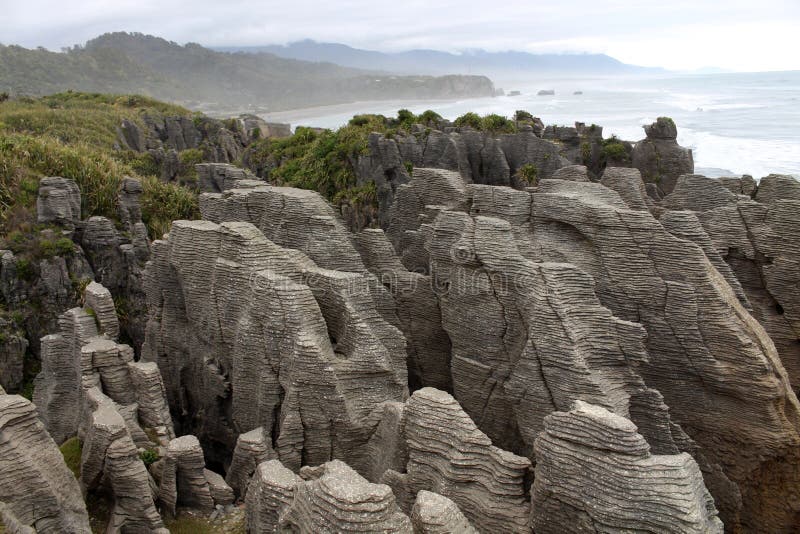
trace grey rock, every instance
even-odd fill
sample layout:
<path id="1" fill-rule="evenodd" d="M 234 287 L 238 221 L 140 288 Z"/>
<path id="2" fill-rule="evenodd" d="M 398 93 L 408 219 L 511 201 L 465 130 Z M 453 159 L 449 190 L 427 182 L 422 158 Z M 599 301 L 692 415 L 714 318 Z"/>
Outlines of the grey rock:
<path id="1" fill-rule="evenodd" d="M 211 495 L 216 507 L 218 510 L 233 503 L 234 501 L 234 493 L 231 487 L 227 484 L 222 476 L 215 472 L 206 469 L 203 470 Z"/>
<path id="2" fill-rule="evenodd" d="M 33 398 L 45 427 L 57 443 L 62 443 L 77 433 L 82 405 L 82 382 L 81 347 L 98 334 L 95 319 L 80 308 L 74 308 L 64 313 L 59 319 L 60 333 L 46 336 L 41 340 L 42 353 L 42 369 L 35 381 Z"/>
<path id="3" fill-rule="evenodd" d="M 71 226 L 81 219 L 81 195 L 78 186 L 74 180 L 58 177 L 47 177 L 40 180 L 37 202 L 37 222 L 42 223 L 55 223 Z"/>
<path id="4" fill-rule="evenodd" d="M 477 534 L 477 530 L 475 530 L 454 502 L 439 494 L 421 490 L 417 495 L 411 514 L 411 519 L 414 527 L 414 531 L 423 534 Z"/>
<path id="5" fill-rule="evenodd" d="M 691 150 L 681 147 L 677 142 L 677 129 L 673 121 L 667 118 L 659 118 L 656 122 L 644 127 L 647 138 L 636 143 L 632 153 L 633 167 L 639 169 L 645 182 L 656 183 L 661 191 L 666 194 L 671 193 L 679 176 L 694 173 L 694 164 Z"/>
<path id="6" fill-rule="evenodd" d="M 723 525 L 717 516 L 713 499 L 704 485 L 700 469 L 689 454 L 652 455 L 648 444 L 630 421 L 603 408 L 578 401 L 570 412 L 555 412 L 545 419 L 545 431 L 536 440 L 536 473 L 532 490 L 532 529 L 538 533 L 597 532 L 626 532 L 723 533 Z M 627 482 L 623 485 L 607 483 L 621 478 Z"/>
<path id="7" fill-rule="evenodd" d="M 295 488 L 304 482 L 301 478 L 285 467 L 277 460 L 270 460 L 259 464 L 247 490 L 246 505 L 246 521 L 247 531 L 252 534 L 265 534 L 278 532 L 278 527 L 281 516 L 291 504 L 294 498 Z"/>
<path id="8" fill-rule="evenodd" d="M 62 455 L 37 416 L 36 407 L 24 398 L 16 395 L 0 395 L 0 500 L 2 504 L 2 517 L 8 528 L 23 532 L 85 534 L 90 532 L 89 520 L 77 481 L 64 463 Z"/>
<path id="9" fill-rule="evenodd" d="M 83 437 L 83 446 L 81 460 L 81 484 L 85 491 L 99 490 L 104 483 L 109 487 L 114 501 L 114 505 L 108 528 L 110 532 L 148 531 L 166 534 L 163 522 L 155 507 L 154 497 L 150 488 L 148 472 L 139 456 L 125 420 L 112 400 L 105 396 L 96 388 L 91 388 L 86 396 L 88 418 L 87 431 Z"/>
<path id="10" fill-rule="evenodd" d="M 604 186 L 617 192 L 631 209 L 643 211 L 648 211 L 652 209 L 653 205 L 652 199 L 648 195 L 638 169 L 623 168 L 615 167 L 607 167 L 600 182 Z"/>
<path id="11" fill-rule="evenodd" d="M 619 318 L 640 321 L 647 331 L 646 346 L 650 358 L 639 366 L 648 386 L 659 390 L 670 409 L 670 416 L 700 447 L 709 462 L 703 473 L 719 507 L 721 519 L 731 528 L 738 523 L 744 528 L 784 529 L 792 522 L 792 492 L 787 490 L 797 473 L 796 446 L 798 435 L 797 402 L 780 359 L 766 332 L 741 304 L 736 295 L 699 246 L 671 235 L 648 212 L 630 210 L 618 195 L 608 195 L 600 185 L 549 181 L 532 194 L 535 249 L 538 256 L 549 261 L 571 261 L 593 276 L 598 297 Z M 717 234 L 699 217 L 718 251 Z M 737 509 L 737 492 L 741 491 L 741 509 Z M 779 500 L 768 496 L 785 495 Z"/>
<path id="12" fill-rule="evenodd" d="M 491 440 L 478 429 L 451 395 L 431 388 L 424 388 L 414 393 L 407 403 L 405 411 L 405 438 L 408 451 L 408 460 L 405 473 L 388 470 L 382 480 L 392 487 L 402 507 L 410 511 L 415 495 L 422 490 L 436 492 L 453 501 L 478 530 L 486 532 L 529 532 L 530 507 L 525 490 L 525 481 L 531 467 L 529 460 L 493 446 Z"/>
<path id="13" fill-rule="evenodd" d="M 205 464 L 202 449 L 199 442 L 195 436 L 188 435 L 171 440 L 167 449 L 159 492 L 159 499 L 167 513 L 174 517 L 178 505 L 184 506 L 198 510 L 204 514 L 210 514 L 214 511 L 215 503 L 205 473 Z"/>
<path id="14" fill-rule="evenodd" d="M 229 164 L 215 163 L 205 163 L 194 165 L 198 175 L 198 184 L 200 191 L 216 193 L 240 187 L 239 182 L 246 181 L 257 180 L 256 176 L 247 170 Z M 264 185 L 262 181 L 260 185 Z"/>
<path id="15" fill-rule="evenodd" d="M 766 204 L 773 204 L 781 200 L 794 201 L 800 201 L 800 181 L 791 176 L 784 175 L 770 174 L 769 176 L 762 178 L 758 184 L 758 188 L 755 197 L 756 201 Z"/>
<path id="16" fill-rule="evenodd" d="M 569 165 L 564 167 L 563 167 L 554 172 L 551 178 L 555 179 L 582 182 L 586 182 L 591 181 L 589 175 L 587 167 L 583 165 Z"/>
<path id="17" fill-rule="evenodd" d="M 175 438 L 172 420 L 166 400 L 166 392 L 160 372 L 155 362 L 143 362 L 127 362 L 128 369 L 134 389 L 138 408 L 138 417 L 143 426 L 155 429 L 163 428 L 169 440 Z"/>
<path id="18" fill-rule="evenodd" d="M 251 479 L 258 466 L 266 461 L 276 459 L 277 455 L 272 448 L 271 440 L 266 437 L 261 426 L 246 433 L 240 434 L 237 439 L 231 462 L 226 475 L 226 481 L 240 500 L 245 500 Z"/>
<path id="19" fill-rule="evenodd" d="M 113 298 L 109 290 L 96 282 L 92 281 L 84 290 L 84 298 L 85 306 L 93 311 L 99 327 L 99 332 L 106 335 L 113 340 L 117 340 L 119 333 L 119 324 L 114 303 Z"/>
<path id="20" fill-rule="evenodd" d="M 412 534 L 413 530 L 409 518 L 400 511 L 390 488 L 386 485 L 370 483 L 346 464 L 336 459 L 317 467 L 304 467 L 301 471 L 301 477 L 305 480 L 294 487 L 292 503 L 281 513 L 278 529 L 303 532 L 391 532 Z"/>

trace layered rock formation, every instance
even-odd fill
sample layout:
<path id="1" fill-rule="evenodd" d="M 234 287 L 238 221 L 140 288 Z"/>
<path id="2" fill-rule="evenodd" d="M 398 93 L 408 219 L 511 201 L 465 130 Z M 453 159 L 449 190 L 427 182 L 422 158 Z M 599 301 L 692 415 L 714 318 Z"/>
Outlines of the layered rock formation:
<path id="1" fill-rule="evenodd" d="M 645 182 L 655 183 L 662 194 L 669 194 L 673 189 L 678 178 L 684 174 L 690 174 L 694 172 L 694 164 L 691 150 L 681 147 L 677 142 L 677 127 L 671 118 L 661 117 L 654 123 L 644 127 L 646 138 L 636 143 L 632 152 L 632 165 L 639 169 Z"/>
<path id="2" fill-rule="evenodd" d="M 274 460 L 260 465 L 248 494 L 248 510 L 247 523 L 249 532 L 262 533 L 281 531 L 304 532 L 376 532 L 409 533 L 413 532 L 410 519 L 399 510 L 389 486 L 370 483 L 343 462 L 335 460 L 316 467 L 303 467 L 300 478 Z"/>
<path id="3" fill-rule="evenodd" d="M 239 434 L 260 427 L 283 463 L 297 470 L 302 464 L 319 464 L 338 456 L 357 466 L 365 461 L 359 449 L 376 423 L 369 416 L 382 401 L 403 401 L 407 394 L 406 343 L 400 331 L 385 320 L 372 295 L 368 273 L 333 271 L 319 267 L 303 253 L 280 248 L 249 222 L 174 222 L 168 241 L 155 243 L 153 260 L 145 273 L 151 318 L 143 357 L 158 363 L 164 377 L 170 405 L 177 418 L 180 433 L 191 432 L 207 445 L 220 447 L 221 454 L 215 460 L 228 463 Z M 352 246 L 336 256 L 334 248 L 326 249 L 312 234 L 293 233 L 289 223 L 277 227 L 283 240 L 297 239 L 319 261 L 354 269 L 363 264 Z"/>
<path id="4" fill-rule="evenodd" d="M 409 512 L 418 492 L 424 490 L 438 493 L 452 500 L 478 529 L 485 532 L 529 532 L 530 503 L 527 497 L 525 484 L 531 465 L 529 460 L 493 446 L 491 440 L 482 432 L 449 394 L 430 388 L 424 388 L 414 393 L 405 407 L 404 439 L 407 451 L 407 462 L 403 474 L 389 469 L 382 479 L 392 487 L 402 506 Z"/>
<path id="5" fill-rule="evenodd" d="M 680 178 L 673 193 L 664 199 L 663 206 L 671 210 L 686 210 L 693 213 L 708 236 L 709 246 L 704 246 L 707 255 L 737 293 L 743 304 L 764 327 L 775 344 L 795 391 L 800 390 L 800 290 L 796 282 L 800 277 L 800 221 L 797 216 L 800 205 L 800 183 L 790 177 L 771 175 L 762 179 L 757 189 L 751 192 L 754 198 L 731 192 L 731 187 L 738 191 L 751 190 L 746 180 L 736 187 L 731 180 L 717 180 L 695 175 L 687 175 Z M 662 216 L 662 221 L 667 217 L 674 218 L 685 212 L 671 211 Z"/>
<path id="6" fill-rule="evenodd" d="M 10 530 L 23 532 L 84 534 L 90 532 L 89 520 L 77 481 L 64 463 L 60 452 L 37 416 L 36 407 L 24 398 L 0 392 L 0 505 L 3 521 Z"/>
<path id="7" fill-rule="evenodd" d="M 532 492 L 532 528 L 538 533 L 646 531 L 684 533 L 722 533 L 722 523 L 717 517 L 713 499 L 705 487 L 700 469 L 688 453 L 676 455 L 652 455 L 648 444 L 630 421 L 600 407 L 578 401 L 570 412 L 554 412 L 545 419 L 545 429 L 536 440 L 536 470 Z M 620 479 L 627 481 L 625 486 L 605 482 Z"/>

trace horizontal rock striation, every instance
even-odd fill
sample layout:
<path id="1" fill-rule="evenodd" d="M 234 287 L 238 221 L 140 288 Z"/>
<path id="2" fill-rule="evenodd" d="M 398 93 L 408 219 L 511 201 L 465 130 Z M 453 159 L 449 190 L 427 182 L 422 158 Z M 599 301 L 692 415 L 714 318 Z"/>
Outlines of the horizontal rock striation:
<path id="1" fill-rule="evenodd" d="M 661 455 L 651 454 L 649 445 L 630 421 L 603 408 L 578 401 L 570 412 L 554 412 L 545 419 L 546 430 L 536 439 L 536 470 L 532 491 L 532 528 L 536 533 L 607 532 L 721 533 L 723 529 L 711 496 L 704 485 L 701 470 L 689 454 Z M 624 486 L 612 481 L 625 480 Z"/>
<path id="2" fill-rule="evenodd" d="M 154 243 L 153 259 L 145 275 L 151 315 L 144 358 L 159 363 L 173 414 L 205 414 L 188 419 L 174 418 L 181 432 L 191 431 L 206 443 L 219 443 L 226 452 L 218 461 L 229 462 L 238 434 L 261 427 L 281 461 L 296 470 L 304 463 L 319 464 L 338 456 L 357 466 L 363 464 L 359 444 L 365 443 L 378 419 L 368 417 L 383 401 L 405 401 L 407 390 L 405 341 L 400 331 L 385 321 L 376 308 L 365 274 L 322 269 L 300 252 L 286 250 L 271 242 L 252 223 L 228 222 L 218 225 L 209 221 L 175 222 L 168 241 Z"/>
<path id="3" fill-rule="evenodd" d="M 411 521 L 398 507 L 391 489 L 387 485 L 370 483 L 346 464 L 337 459 L 316 467 L 304 467 L 301 471 L 301 477 L 305 480 L 295 485 L 291 502 L 282 513 L 279 520 L 279 530 L 285 530 L 301 532 L 362 532 L 413 533 Z"/>
<path id="4" fill-rule="evenodd" d="M 392 487 L 402 506 L 410 512 L 416 494 L 423 490 L 437 493 L 453 501 L 479 530 L 486 532 L 529 532 L 530 507 L 525 485 L 531 466 L 529 460 L 493 446 L 491 440 L 480 431 L 451 395 L 431 388 L 423 388 L 412 395 L 406 406 L 404 435 L 408 458 L 404 473 L 388 469 L 382 480 Z"/>
<path id="5" fill-rule="evenodd" d="M 664 199 L 663 205 L 671 210 L 688 210 L 696 215 L 714 250 L 709 254 L 708 245 L 701 245 L 713 263 L 717 255 L 728 264 L 721 266 L 718 259 L 714 264 L 726 278 L 742 300 L 741 291 L 746 295 L 748 308 L 765 329 L 776 346 L 796 393 L 800 388 L 800 289 L 796 282 L 800 277 L 800 222 L 797 215 L 800 204 L 800 184 L 791 177 L 771 175 L 762 179 L 753 195 L 756 199 L 732 193 L 723 181 L 696 175 L 687 175 L 680 178 L 673 193 Z M 662 219 L 675 213 L 670 210 Z M 738 281 L 731 282 L 732 273 Z"/>
<path id="6" fill-rule="evenodd" d="M 411 518 L 415 531 L 421 534 L 453 534 L 457 533 L 470 534 L 478 534 L 456 505 L 449 498 L 425 490 L 418 492 L 411 514 Z"/>
<path id="7" fill-rule="evenodd" d="M 86 392 L 87 429 L 84 433 L 81 461 L 81 485 L 85 491 L 96 491 L 107 485 L 113 497 L 114 505 L 107 530 L 117 532 L 140 531 L 167 533 L 162 520 L 155 507 L 154 496 L 150 488 L 150 477 L 144 464 L 140 459 L 126 422 L 113 401 L 94 387 Z"/>
<path id="8" fill-rule="evenodd" d="M 3 519 L 9 529 L 17 529 L 21 532 L 84 534 L 90 532 L 89 520 L 77 481 L 65 464 L 58 448 L 39 419 L 34 405 L 21 396 L 0 394 L 0 504 Z"/>
<path id="9" fill-rule="evenodd" d="M 798 405 L 776 351 L 765 331 L 741 304 L 734 291 L 698 245 L 673 236 L 647 212 L 630 209 L 619 196 L 598 185 L 546 180 L 532 195 L 534 254 L 544 260 L 571 261 L 593 276 L 599 300 L 621 318 L 639 321 L 647 331 L 646 347 L 650 358 L 640 366 L 647 385 L 660 391 L 673 419 L 701 447 L 710 464 L 703 469 L 706 482 L 719 505 L 721 518 L 731 528 L 759 528 L 779 531 L 792 525 L 799 496 L 793 490 L 800 475 L 798 459 Z"/>

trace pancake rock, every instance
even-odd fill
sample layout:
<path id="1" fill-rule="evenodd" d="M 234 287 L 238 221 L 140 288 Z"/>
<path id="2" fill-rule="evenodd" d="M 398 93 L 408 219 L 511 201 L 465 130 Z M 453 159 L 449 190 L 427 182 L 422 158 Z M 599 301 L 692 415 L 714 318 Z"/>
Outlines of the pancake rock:
<path id="1" fill-rule="evenodd" d="M 0 500 L 3 520 L 9 529 L 17 528 L 21 532 L 84 534 L 90 532 L 89 520 L 77 481 L 66 465 L 58 448 L 39 419 L 34 405 L 21 396 L 0 394 Z"/>
<path id="2" fill-rule="evenodd" d="M 478 534 L 453 501 L 438 494 L 423 490 L 418 493 L 411 514 L 411 518 L 415 531 L 421 534 Z"/>
<path id="3" fill-rule="evenodd" d="M 206 473 L 203 452 L 199 442 L 195 436 L 187 435 L 171 440 L 166 452 L 159 491 L 159 499 L 169 514 L 174 516 L 178 505 L 186 506 L 209 515 L 214 509 L 215 503 Z M 220 479 L 213 479 L 218 484 Z M 224 492 L 226 496 L 233 493 Z M 229 504 L 229 501 L 221 504 Z"/>
<path id="4" fill-rule="evenodd" d="M 77 434 L 82 406 L 82 383 L 81 348 L 98 334 L 95 319 L 82 308 L 73 308 L 59 316 L 60 333 L 46 336 L 41 340 L 42 354 L 42 369 L 35 379 L 33 398 L 45 427 L 55 441 L 60 444 Z"/>
<path id="5" fill-rule="evenodd" d="M 168 533 L 155 507 L 154 496 L 151 491 L 149 474 L 139 455 L 126 423 L 113 401 L 104 395 L 96 388 L 92 388 L 85 394 L 88 415 L 87 430 L 84 434 L 81 461 L 81 484 L 85 491 L 100 490 L 104 485 L 109 488 L 114 500 L 112 515 L 109 521 L 108 530 L 114 532 L 142 531 Z"/>
<path id="6" fill-rule="evenodd" d="M 405 335 L 407 342 L 409 385 L 412 390 L 424 387 L 432 387 L 452 392 L 452 383 L 450 369 L 450 339 L 442 328 L 441 313 L 437 296 L 430 276 L 408 271 L 400 261 L 383 231 L 378 229 L 368 229 L 354 235 L 356 246 L 366 266 L 390 292 L 394 300 L 400 328 Z"/>
<path id="7" fill-rule="evenodd" d="M 81 195 L 78 186 L 74 180 L 60 177 L 47 177 L 40 180 L 38 195 L 36 204 L 37 208 L 37 222 L 42 223 L 54 223 L 72 225 L 81 219 Z"/>
<path id="8" fill-rule="evenodd" d="M 650 357 L 639 366 L 647 385 L 660 391 L 670 410 L 670 416 L 699 446 L 709 465 L 702 466 L 707 485 L 718 504 L 721 518 L 728 527 L 780 531 L 793 526 L 800 499 L 797 489 L 800 475 L 798 403 L 774 345 L 764 330 L 742 305 L 733 290 L 699 246 L 671 235 L 649 212 L 630 209 L 617 194 L 600 185 L 546 180 L 532 194 L 534 256 L 549 261 L 570 261 L 593 276 L 598 297 L 618 317 L 639 322 L 647 329 L 646 347 Z"/>
<path id="9" fill-rule="evenodd" d="M 374 484 L 369 482 L 346 464 L 337 459 L 316 467 L 304 467 L 301 471 L 301 476 L 304 480 L 294 486 L 293 499 L 280 516 L 279 529 L 300 532 L 378 532 L 411 534 L 413 530 L 409 518 L 401 512 L 389 487 L 383 484 Z M 285 473 L 278 476 L 284 477 L 283 484 L 287 482 Z"/>
<path id="10" fill-rule="evenodd" d="M 255 175 L 244 169 L 229 164 L 217 163 L 204 163 L 195 165 L 198 176 L 198 185 L 201 191 L 210 192 L 220 192 L 239 187 L 239 182 L 243 180 L 251 181 L 258 179 Z"/>
<path id="11" fill-rule="evenodd" d="M 145 359 L 159 364 L 179 434 L 191 431 L 204 443 L 211 458 L 227 464 L 239 434 L 261 427 L 270 447 L 289 468 L 298 469 L 303 463 L 316 464 L 340 457 L 360 469 L 368 462 L 361 448 L 379 420 L 369 415 L 385 401 L 404 401 L 407 396 L 406 343 L 400 331 L 385 321 L 376 308 L 367 274 L 329 270 L 318 267 L 303 253 L 278 247 L 252 224 L 241 222 L 175 221 L 167 241 L 157 241 L 145 276 L 150 312 L 147 342 L 143 350 Z M 364 264 L 353 247 L 353 257 L 341 259 L 355 266 Z M 336 262 L 332 251 L 323 251 L 320 244 L 318 256 Z"/>
<path id="12" fill-rule="evenodd" d="M 618 319 L 594 295 L 594 280 L 571 263 L 535 263 L 523 255 L 531 250 L 531 194 L 504 188 L 470 185 L 469 192 L 471 203 L 470 212 L 444 211 L 436 218 L 430 243 L 432 277 L 439 288 L 443 325 L 453 343 L 451 367 L 455 397 L 482 431 L 498 446 L 530 457 L 535 438 L 543 428 L 543 418 L 554 410 L 567 410 L 576 399 L 597 403 L 627 417 L 629 395 L 647 387 L 636 369 L 649 358 L 644 346 L 645 332 L 640 324 Z"/>
<path id="13" fill-rule="evenodd" d="M 388 469 L 382 480 L 392 487 L 402 507 L 410 512 L 416 495 L 423 490 L 439 493 L 456 504 L 477 529 L 486 532 L 529 532 L 530 507 L 525 482 L 531 467 L 529 460 L 493 446 L 491 440 L 480 431 L 451 395 L 431 388 L 424 388 L 414 393 L 406 404 L 404 437 L 407 449 L 407 464 L 403 473 Z"/>
<path id="14" fill-rule="evenodd" d="M 800 391 L 800 288 L 796 282 L 800 277 L 800 184 L 792 178 L 778 175 L 771 175 L 762 179 L 755 194 L 755 200 L 731 193 L 725 185 L 718 180 L 696 175 L 688 175 L 680 178 L 674 192 L 664 199 L 663 205 L 672 210 L 692 210 L 699 220 L 718 256 L 725 260 L 730 267 L 715 265 L 726 278 L 742 300 L 741 291 L 746 295 L 748 308 L 769 334 L 779 353 L 795 392 Z M 731 283 L 729 272 L 734 273 L 739 282 Z M 705 253 L 714 261 L 714 254 Z"/>
<path id="15" fill-rule="evenodd" d="M 85 289 L 84 294 L 85 307 L 93 311 L 95 317 L 99 327 L 99 332 L 106 335 L 112 340 L 116 340 L 119 334 L 119 324 L 114 303 L 113 298 L 109 290 L 96 282 L 92 281 Z"/>
<path id="16" fill-rule="evenodd" d="M 275 459 L 277 455 L 272 448 L 271 439 L 264 435 L 264 430 L 261 426 L 238 436 L 232 458 L 225 479 L 239 499 L 245 500 L 251 479 L 258 466 L 264 462 Z"/>
<path id="17" fill-rule="evenodd" d="M 713 499 L 705 488 L 700 470 L 689 454 L 661 455 L 651 454 L 649 445 L 630 421 L 603 408 L 578 401 L 570 412 L 555 412 L 546 418 L 546 429 L 536 440 L 536 470 L 532 491 L 532 527 L 536 533 L 606 532 L 722 533 L 723 525 L 717 517 Z M 625 479 L 625 486 L 607 482 Z"/>
<path id="18" fill-rule="evenodd" d="M 246 519 L 247 531 L 252 534 L 270 534 L 278 531 L 278 527 L 282 514 L 293 503 L 295 488 L 303 483 L 302 479 L 290 470 L 285 467 L 277 460 L 270 460 L 259 464 L 247 489 L 246 506 Z"/>
<path id="19" fill-rule="evenodd" d="M 672 191 L 679 176 L 694 173 L 694 163 L 691 149 L 682 148 L 677 142 L 677 127 L 671 118 L 661 117 L 654 123 L 644 127 L 646 138 L 636 143 L 632 152 L 632 158 L 633 166 L 639 170 L 644 181 L 656 184 L 662 193 L 668 194 Z"/>

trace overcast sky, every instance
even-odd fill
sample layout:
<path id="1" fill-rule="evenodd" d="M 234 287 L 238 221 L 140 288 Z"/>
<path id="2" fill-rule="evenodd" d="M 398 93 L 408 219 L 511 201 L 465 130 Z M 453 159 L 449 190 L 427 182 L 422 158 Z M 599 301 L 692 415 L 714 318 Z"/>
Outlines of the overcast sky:
<path id="1" fill-rule="evenodd" d="M 30 47 L 41 46 L 56 50 L 110 31 L 136 31 L 160 36 L 181 43 L 192 41 L 207 45 L 255 45 L 281 43 L 308 38 L 385 51 L 427 48 L 451 51 L 480 48 L 496 51 L 513 49 L 534 52 L 603 52 L 628 63 L 677 69 L 692 69 L 711 66 L 735 70 L 769 70 L 800 69 L 800 0 L 411 0 L 283 0 L 279 2 L 236 0 L 194 0 L 190 2 L 167 0 L 0 0 L 0 43 Z"/>

